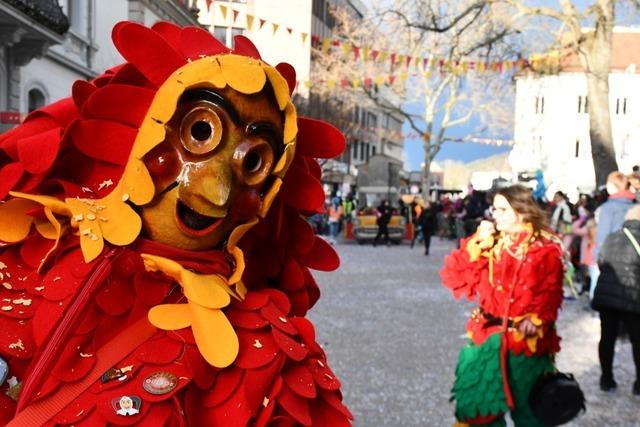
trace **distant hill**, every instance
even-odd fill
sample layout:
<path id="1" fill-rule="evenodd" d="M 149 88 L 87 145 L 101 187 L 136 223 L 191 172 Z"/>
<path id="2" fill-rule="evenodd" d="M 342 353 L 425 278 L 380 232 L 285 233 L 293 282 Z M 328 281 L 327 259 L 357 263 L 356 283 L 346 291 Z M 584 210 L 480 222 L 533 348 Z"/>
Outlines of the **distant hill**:
<path id="1" fill-rule="evenodd" d="M 444 161 L 443 166 L 443 188 L 462 189 L 466 189 L 471 180 L 472 173 L 477 172 L 496 172 L 511 173 L 511 168 L 508 162 L 509 152 L 502 153 L 485 158 L 466 163 L 448 160 Z"/>

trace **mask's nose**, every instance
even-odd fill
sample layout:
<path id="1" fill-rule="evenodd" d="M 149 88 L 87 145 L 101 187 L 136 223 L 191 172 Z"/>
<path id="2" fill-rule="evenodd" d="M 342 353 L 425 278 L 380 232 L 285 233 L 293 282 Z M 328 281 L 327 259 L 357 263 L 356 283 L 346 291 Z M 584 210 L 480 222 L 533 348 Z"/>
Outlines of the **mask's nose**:
<path id="1" fill-rule="evenodd" d="M 228 207 L 232 186 L 232 172 L 228 161 L 219 156 L 215 156 L 205 162 L 191 163 L 184 168 L 180 178 L 180 189 L 179 196 L 182 201 L 188 204 L 191 208 L 204 215 L 217 216 L 225 214 Z"/>

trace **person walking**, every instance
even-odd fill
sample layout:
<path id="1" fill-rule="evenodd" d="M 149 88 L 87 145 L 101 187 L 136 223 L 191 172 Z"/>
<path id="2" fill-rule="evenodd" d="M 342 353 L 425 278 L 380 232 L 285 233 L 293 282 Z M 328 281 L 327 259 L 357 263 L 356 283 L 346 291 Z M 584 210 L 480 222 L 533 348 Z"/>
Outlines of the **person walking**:
<path id="1" fill-rule="evenodd" d="M 625 175 L 620 172 L 612 172 L 607 176 L 606 190 L 609 195 L 608 200 L 601 205 L 595 212 L 596 226 L 596 235 L 594 252 L 594 256 L 597 261 L 600 250 L 607 236 L 612 233 L 621 229 L 624 221 L 624 217 L 626 213 L 633 204 L 635 196 L 628 188 L 629 184 L 628 179 Z M 594 277 L 590 283 L 597 283 L 599 273 L 599 269 L 594 269 Z M 595 289 L 591 287 L 589 295 L 592 301 Z"/>
<path id="2" fill-rule="evenodd" d="M 378 206 L 377 211 L 377 219 L 378 231 L 374 239 L 373 244 L 374 248 L 376 246 L 380 237 L 383 236 L 385 241 L 386 245 L 390 244 L 389 238 L 388 227 L 392 214 L 391 208 L 389 204 L 388 200 L 383 200 L 383 202 Z"/>
<path id="3" fill-rule="evenodd" d="M 338 235 L 343 214 L 343 208 L 339 198 L 338 197 L 334 197 L 329 208 L 328 214 L 329 234 L 329 242 L 333 245 L 335 245 L 337 241 L 337 235 Z"/>
<path id="4" fill-rule="evenodd" d="M 425 255 L 429 255 L 430 244 L 431 242 L 431 237 L 435 234 L 437 227 L 437 213 L 434 207 L 430 201 L 425 201 L 425 204 L 418 221 L 422 231 L 423 238 L 425 250 Z"/>
<path id="5" fill-rule="evenodd" d="M 631 342 L 636 375 L 632 390 L 633 395 L 640 395 L 640 210 L 640 206 L 636 205 L 627 212 L 622 229 L 609 235 L 606 239 L 599 254 L 598 261 L 600 272 L 592 303 L 592 307 L 599 312 L 601 323 L 601 335 L 598 350 L 601 369 L 600 386 L 601 390 L 608 391 L 616 388 L 617 384 L 614 378 L 613 371 L 614 349 L 620 321 L 624 324 Z"/>
<path id="6" fill-rule="evenodd" d="M 456 370 L 456 378 L 452 393 L 456 403 L 455 416 L 460 423 L 497 427 L 506 425 L 504 415 L 509 411 L 516 426 L 544 426 L 542 422 L 536 418 L 529 404 L 529 393 L 536 382 L 543 374 L 555 371 L 554 356 L 560 349 L 555 323 L 562 300 L 563 269 L 562 250 L 559 239 L 548 229 L 548 215 L 534 202 L 529 188 L 519 185 L 498 189 L 493 201 L 492 214 L 496 222 L 482 221 L 473 235 L 461 242 L 461 247 L 448 256 L 440 273 L 444 285 L 451 290 L 456 298 L 463 296 L 479 302 L 479 307 L 473 310 L 467 325 L 468 343 L 461 349 Z"/>

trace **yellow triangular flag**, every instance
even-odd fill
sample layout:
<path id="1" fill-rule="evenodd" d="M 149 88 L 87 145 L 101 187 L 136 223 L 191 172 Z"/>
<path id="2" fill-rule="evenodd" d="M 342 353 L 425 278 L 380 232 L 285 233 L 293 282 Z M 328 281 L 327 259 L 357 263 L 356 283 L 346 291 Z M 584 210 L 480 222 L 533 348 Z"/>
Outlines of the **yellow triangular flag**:
<path id="1" fill-rule="evenodd" d="M 383 52 L 380 53 L 380 62 L 383 64 L 388 56 L 388 52 L 383 51 Z"/>
<path id="2" fill-rule="evenodd" d="M 349 55 L 351 51 L 351 43 L 349 42 L 344 42 L 343 45 L 343 52 L 345 57 Z"/>
<path id="3" fill-rule="evenodd" d="M 331 42 L 331 39 L 329 38 L 324 38 L 322 44 L 322 50 L 323 54 L 327 54 L 329 50 Z"/>
<path id="4" fill-rule="evenodd" d="M 352 81 L 353 87 L 354 89 L 358 89 L 360 84 L 360 80 L 361 79 L 357 78 Z"/>
<path id="5" fill-rule="evenodd" d="M 275 23 L 272 23 L 273 30 L 273 34 L 275 34 L 277 31 L 279 27 L 279 24 Z"/>
<path id="6" fill-rule="evenodd" d="M 400 79 L 403 84 L 407 79 L 408 77 L 408 74 L 406 73 L 401 73 L 400 75 Z"/>
<path id="7" fill-rule="evenodd" d="M 226 22 L 227 18 L 226 19 L 227 13 L 227 6 L 220 4 L 220 8 L 222 15 L 224 21 Z"/>
<path id="8" fill-rule="evenodd" d="M 386 79 L 387 78 L 383 75 L 379 75 L 375 77 L 375 82 L 378 86 L 382 86 L 384 83 Z"/>
<path id="9" fill-rule="evenodd" d="M 335 87 L 336 81 L 334 80 L 329 80 L 328 79 L 327 84 L 329 90 L 333 90 Z"/>
<path id="10" fill-rule="evenodd" d="M 246 14 L 247 25 L 247 29 L 251 30 L 253 25 L 254 20 L 254 16 L 250 14 Z"/>
<path id="11" fill-rule="evenodd" d="M 364 61 L 368 61 L 370 52 L 370 48 L 367 46 L 366 45 L 363 49 L 363 59 Z"/>
<path id="12" fill-rule="evenodd" d="M 312 84 L 310 80 L 308 80 L 304 82 L 304 86 L 307 88 L 311 88 Z"/>
<path id="13" fill-rule="evenodd" d="M 301 34 L 302 40 L 303 45 L 305 43 L 308 36 L 308 33 L 306 33 L 302 32 Z"/>

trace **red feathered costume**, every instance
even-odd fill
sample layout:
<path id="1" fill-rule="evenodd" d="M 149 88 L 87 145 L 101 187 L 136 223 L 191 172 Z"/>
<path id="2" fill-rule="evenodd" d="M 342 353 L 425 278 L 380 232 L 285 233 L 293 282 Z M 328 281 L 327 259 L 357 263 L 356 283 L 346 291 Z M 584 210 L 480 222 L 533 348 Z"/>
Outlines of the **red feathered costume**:
<path id="1" fill-rule="evenodd" d="M 339 266 L 338 256 L 322 239 L 316 238 L 303 216 L 323 210 L 324 197 L 317 158 L 331 158 L 343 151 L 345 141 L 336 129 L 317 121 L 297 117 L 288 98 L 296 82 L 293 68 L 284 63 L 272 68 L 262 62 L 256 48 L 246 39 L 238 36 L 232 52 L 203 30 L 160 23 L 149 29 L 134 23 L 119 23 L 113 30 L 114 43 L 127 62 L 102 74 L 91 82 L 76 82 L 73 96 L 31 113 L 22 125 L 0 137 L 0 229 L 0 286 L 0 356 L 8 362 L 9 374 L 0 394 L 0 424 L 20 425 L 279 426 L 350 426 L 351 414 L 342 403 L 339 381 L 327 365 L 325 354 L 316 342 L 313 325 L 303 317 L 320 295 L 309 269 L 332 270 Z M 275 167 L 257 218 L 245 226 L 237 227 L 222 250 L 189 251 L 141 238 L 138 213 L 149 200 L 149 176 L 140 158 L 162 139 L 163 125 L 172 114 L 182 85 L 207 83 L 203 73 L 245 93 L 256 92 L 254 71 L 269 80 L 285 119 L 285 151 Z M 237 346 L 228 352 L 226 342 Z"/>

